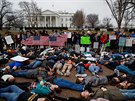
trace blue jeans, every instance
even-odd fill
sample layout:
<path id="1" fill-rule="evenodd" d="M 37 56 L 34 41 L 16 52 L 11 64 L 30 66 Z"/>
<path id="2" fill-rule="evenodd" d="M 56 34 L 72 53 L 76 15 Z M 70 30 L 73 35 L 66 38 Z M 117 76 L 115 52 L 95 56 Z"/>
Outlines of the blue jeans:
<path id="1" fill-rule="evenodd" d="M 94 76 L 96 72 L 97 74 L 100 70 L 101 69 L 97 66 L 89 66 L 89 70 Z"/>
<path id="2" fill-rule="evenodd" d="M 11 74 L 16 77 L 26 77 L 27 73 L 28 75 L 28 70 L 22 70 L 18 72 L 12 72 Z"/>
<path id="3" fill-rule="evenodd" d="M 4 88 L 0 88 L 0 98 L 3 98 L 7 100 L 8 101 L 17 101 L 17 98 L 20 97 L 18 96 L 24 92 L 24 91 L 17 87 L 18 86 L 12 85 Z"/>
<path id="4" fill-rule="evenodd" d="M 34 69 L 36 68 L 42 64 L 42 61 L 38 60 L 36 60 L 34 61 L 28 65 L 29 68 Z"/>
<path id="5" fill-rule="evenodd" d="M 80 65 L 79 65 L 75 68 L 77 68 L 77 74 L 84 74 L 84 67 Z"/>
<path id="6" fill-rule="evenodd" d="M 116 69 L 120 71 L 130 75 L 135 76 L 135 71 L 133 71 L 129 68 L 128 67 L 123 65 L 118 65 L 120 66 L 116 66 Z"/>
<path id="7" fill-rule="evenodd" d="M 55 79 L 54 80 L 54 84 L 55 84 L 62 88 L 65 88 L 73 90 L 82 92 L 84 89 L 84 85 L 78 84 L 75 83 L 61 78 L 57 78 Z"/>
<path id="8" fill-rule="evenodd" d="M 121 94 L 123 95 L 126 100 L 134 100 L 135 98 L 135 89 L 131 89 L 127 90 L 120 89 Z"/>

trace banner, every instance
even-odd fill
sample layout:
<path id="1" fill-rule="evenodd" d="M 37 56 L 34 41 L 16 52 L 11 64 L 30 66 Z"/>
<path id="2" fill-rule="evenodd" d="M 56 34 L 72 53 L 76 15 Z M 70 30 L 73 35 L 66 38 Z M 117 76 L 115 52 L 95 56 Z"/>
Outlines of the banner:
<path id="1" fill-rule="evenodd" d="M 57 41 L 57 40 L 56 36 L 49 36 L 49 41 Z"/>
<path id="2" fill-rule="evenodd" d="M 125 46 L 126 38 L 124 37 L 120 37 L 119 40 L 118 46 L 120 46 L 124 47 Z"/>
<path id="3" fill-rule="evenodd" d="M 35 41 L 39 41 L 40 40 L 40 36 L 33 36 L 33 40 Z"/>
<path id="4" fill-rule="evenodd" d="M 99 43 L 100 42 L 94 42 L 93 44 L 93 48 L 96 49 L 98 49 Z"/>
<path id="5" fill-rule="evenodd" d="M 89 36 L 81 36 L 80 43 L 80 44 L 85 45 L 89 45 L 91 43 L 90 38 Z"/>
<path id="6" fill-rule="evenodd" d="M 7 44 L 11 44 L 15 42 L 13 40 L 10 34 L 9 36 L 5 36 L 5 39 Z"/>

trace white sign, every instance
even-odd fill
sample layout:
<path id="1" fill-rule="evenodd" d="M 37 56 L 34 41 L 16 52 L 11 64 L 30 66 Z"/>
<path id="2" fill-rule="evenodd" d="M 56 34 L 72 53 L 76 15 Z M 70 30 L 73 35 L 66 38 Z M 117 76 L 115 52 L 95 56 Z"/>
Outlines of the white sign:
<path id="1" fill-rule="evenodd" d="M 71 32 L 66 32 L 67 36 L 67 38 L 71 38 L 71 34 L 72 36 Z"/>
<path id="2" fill-rule="evenodd" d="M 22 62 L 30 59 L 28 58 L 27 58 L 20 56 L 16 56 L 12 58 L 11 59 L 11 60 L 16 61 Z"/>
<path id="3" fill-rule="evenodd" d="M 9 36 L 5 36 L 6 43 L 9 44 L 10 44 L 14 43 L 12 38 L 10 34 Z"/>
<path id="4" fill-rule="evenodd" d="M 85 48 L 83 47 L 80 48 L 81 53 L 83 53 L 85 50 Z"/>
<path id="5" fill-rule="evenodd" d="M 76 53 L 80 53 L 80 45 L 75 45 L 75 51 Z"/>
<path id="6" fill-rule="evenodd" d="M 127 38 L 126 41 L 126 45 L 124 46 L 131 47 L 132 47 L 133 38 Z"/>
<path id="7" fill-rule="evenodd" d="M 93 48 L 96 49 L 98 49 L 99 43 L 100 42 L 94 42 L 93 44 Z"/>
<path id="8" fill-rule="evenodd" d="M 87 46 L 86 52 L 90 52 L 90 48 L 88 47 Z"/>
<path id="9" fill-rule="evenodd" d="M 116 35 L 109 35 L 109 39 L 112 40 L 116 40 Z"/>

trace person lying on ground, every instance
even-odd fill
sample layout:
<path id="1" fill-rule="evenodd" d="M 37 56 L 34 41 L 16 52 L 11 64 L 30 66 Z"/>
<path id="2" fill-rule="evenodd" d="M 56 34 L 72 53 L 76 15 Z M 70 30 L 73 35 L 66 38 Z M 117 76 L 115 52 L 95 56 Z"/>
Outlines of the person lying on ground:
<path id="1" fill-rule="evenodd" d="M 122 75 L 115 77 L 112 78 L 111 83 L 112 84 L 117 84 L 122 82 L 125 81 L 128 83 L 135 83 L 135 77 L 131 75 L 123 74 Z"/>
<path id="2" fill-rule="evenodd" d="M 94 75 L 92 76 L 80 77 L 79 76 L 76 80 L 77 85 L 79 83 L 84 85 L 91 84 L 89 85 L 93 86 L 106 85 L 110 83 L 111 80 L 115 77 L 117 77 L 117 73 L 113 73 L 113 74 L 105 76 Z"/>
<path id="3" fill-rule="evenodd" d="M 24 77 L 29 78 L 38 79 L 38 77 L 41 77 L 46 80 L 50 80 L 49 79 L 54 77 L 52 72 L 50 71 L 48 71 L 41 67 L 40 67 L 36 69 L 24 70 L 23 70 L 16 72 L 12 72 L 11 74 L 16 77 Z"/>
<path id="4" fill-rule="evenodd" d="M 39 58 L 37 58 L 28 65 L 27 64 L 27 69 L 34 69 L 40 66 L 41 65 L 43 60 L 47 59 L 48 56 L 44 55 L 40 56 Z"/>
<path id="5" fill-rule="evenodd" d="M 76 64 L 71 60 L 73 59 L 69 58 L 67 59 L 69 60 L 65 60 L 65 63 L 62 69 L 62 75 L 67 76 L 69 76 L 71 72 L 72 67 Z"/>
<path id="6" fill-rule="evenodd" d="M 96 61 L 91 61 L 91 63 L 88 69 L 92 74 L 93 75 L 97 75 L 98 73 L 103 71 L 101 67 L 100 69 L 100 67 L 96 65 Z"/>
<path id="7" fill-rule="evenodd" d="M 11 85 L 15 85 L 21 89 L 26 91 L 41 95 L 47 95 L 53 93 L 60 93 L 61 91 L 61 89 L 59 88 L 60 87 L 54 84 L 49 83 L 51 82 L 47 82 L 44 80 L 42 80 L 38 82 L 33 81 L 35 82 L 28 82 L 16 83 L 18 82 L 10 83 L 3 83 L 5 82 L 2 83 L 1 81 L 2 85 L 0 85 L 0 88 L 3 88 Z"/>
<path id="8" fill-rule="evenodd" d="M 80 74 L 85 76 L 86 75 L 87 77 L 87 74 L 84 73 L 85 71 L 84 65 L 82 61 L 81 61 L 77 64 L 76 65 L 76 69 L 77 73 L 76 76 Z"/>
<path id="9" fill-rule="evenodd" d="M 91 85 L 84 85 L 75 83 L 65 79 L 61 78 L 55 78 L 53 81 L 53 83 L 57 85 L 61 88 L 64 88 L 73 90 L 81 92 L 85 90 L 85 89 L 89 89 L 87 90 L 91 89 Z"/>
<path id="10" fill-rule="evenodd" d="M 18 87 L 14 85 L 12 85 L 2 88 L 0 88 L 0 98 L 3 98 L 7 100 L 8 101 L 48 101 L 47 97 L 44 97 L 37 94 L 34 94 L 30 92 L 26 92 Z"/>
<path id="11" fill-rule="evenodd" d="M 0 71 L 0 81 L 7 82 L 14 82 L 15 80 L 14 76 L 11 76 L 13 75 L 3 73 L 3 71 Z"/>
<path id="12" fill-rule="evenodd" d="M 123 89 L 135 89 L 135 83 L 130 83 L 126 81 L 124 81 L 116 85 L 118 88 Z"/>
<path id="13" fill-rule="evenodd" d="M 101 86 L 101 87 L 91 91 L 92 92 L 90 92 L 86 90 L 82 92 L 81 93 L 81 97 L 85 98 L 86 99 L 90 99 L 88 100 L 92 99 L 96 99 L 100 97 L 105 98 L 111 101 L 124 101 L 131 100 L 135 100 L 135 89 L 128 90 L 120 89 L 114 86 L 106 86 L 108 87 Z"/>
<path id="14" fill-rule="evenodd" d="M 126 63 L 122 60 L 120 63 L 120 65 L 116 66 L 115 71 L 116 71 L 120 72 L 118 71 L 123 72 L 129 75 L 135 76 L 135 71 L 132 71 L 132 70 L 123 64 Z"/>
<path id="15" fill-rule="evenodd" d="M 13 61 L 9 63 L 3 70 L 3 71 L 8 72 L 12 72 L 16 70 L 21 68 L 22 65 L 23 67 L 23 62 L 15 61 Z"/>

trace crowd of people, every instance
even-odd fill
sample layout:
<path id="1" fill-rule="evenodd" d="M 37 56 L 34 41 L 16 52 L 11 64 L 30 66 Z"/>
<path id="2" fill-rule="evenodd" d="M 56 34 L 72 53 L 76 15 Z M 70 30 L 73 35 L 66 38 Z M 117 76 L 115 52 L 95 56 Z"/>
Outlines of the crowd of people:
<path id="1" fill-rule="evenodd" d="M 135 72 L 134 65 L 135 63 L 134 44 L 130 47 L 119 47 L 118 43 L 121 37 L 125 37 L 129 38 L 130 37 L 135 38 L 135 32 L 129 35 L 126 35 L 125 32 L 115 33 L 117 32 L 112 32 L 112 36 L 113 35 L 117 36 L 115 40 L 109 40 L 109 36 L 107 32 L 99 33 L 101 32 L 96 33 L 92 33 L 89 31 L 86 32 L 83 31 L 79 32 L 74 32 L 71 34 L 71 38 L 67 38 L 67 42 L 64 47 L 45 47 L 41 48 L 37 47 L 30 47 L 22 45 L 21 42 L 14 41 L 13 45 L 7 46 L 6 49 L 3 49 L 5 43 L 1 35 L 0 40 L 1 44 L 0 48 L 1 56 L 0 62 L 1 66 L 0 71 L 0 98 L 4 99 L 8 101 L 120 101 L 135 100 Z M 31 35 L 40 35 L 44 36 L 49 35 L 47 31 L 42 31 L 38 33 L 35 31 L 27 31 L 26 34 L 20 35 L 22 34 L 17 34 L 17 38 L 21 38 L 18 40 L 24 40 Z M 57 95 L 63 92 L 61 91 L 66 89 L 68 89 L 80 92 L 80 97 L 77 98 L 73 96 L 71 97 L 62 97 Z M 80 44 L 80 36 L 90 36 L 90 44 Z M 34 80 L 31 82 L 17 82 L 15 79 L 19 77 L 28 78 Z M 28 58 L 28 60 L 21 61 L 17 60 L 11 60 L 12 57 L 15 57 L 19 55 L 23 58 Z M 103 65 L 112 70 L 112 72 L 107 75 L 103 75 L 105 70 L 103 69 Z M 52 31 L 51 35 L 61 35 L 63 32 Z M 79 45 L 80 47 L 84 47 L 83 52 L 81 49 L 76 51 L 75 45 Z M 64 77 L 71 78 L 71 75 L 76 78 L 75 82 L 69 80 Z M 99 42 L 98 48 L 94 49 L 94 42 Z M 110 42 L 110 46 L 109 48 L 104 45 L 108 42 Z M 76 74 L 72 75 L 73 72 L 76 72 Z M 15 48 L 11 47 L 15 45 Z"/>

